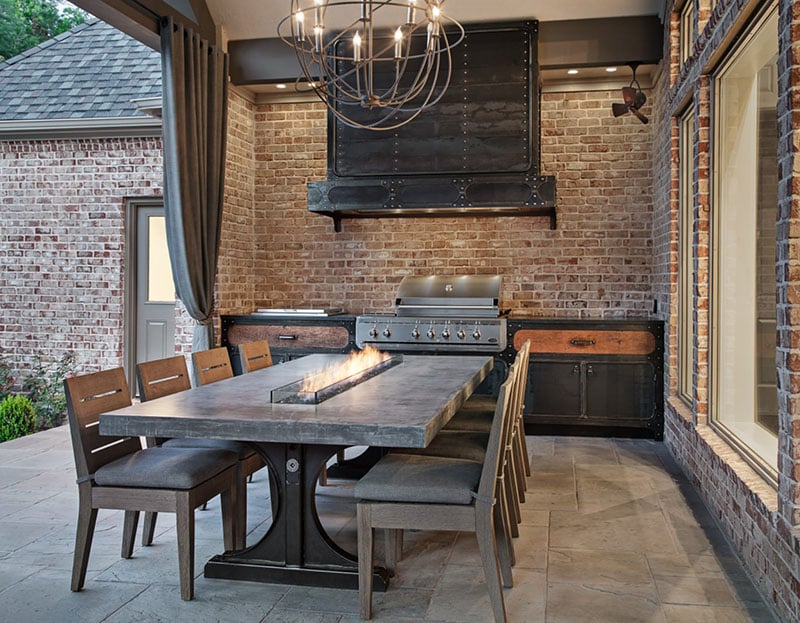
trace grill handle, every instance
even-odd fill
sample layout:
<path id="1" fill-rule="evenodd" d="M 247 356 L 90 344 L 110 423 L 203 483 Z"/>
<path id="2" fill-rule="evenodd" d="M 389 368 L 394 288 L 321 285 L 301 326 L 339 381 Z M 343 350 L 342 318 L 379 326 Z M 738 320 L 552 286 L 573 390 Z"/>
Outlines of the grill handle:
<path id="1" fill-rule="evenodd" d="M 299 339 L 297 335 L 289 334 L 281 334 L 277 336 L 279 340 L 291 341 Z"/>
<path id="2" fill-rule="evenodd" d="M 569 341 L 574 346 L 591 346 L 596 344 L 596 341 L 593 339 L 582 339 L 574 338 Z"/>

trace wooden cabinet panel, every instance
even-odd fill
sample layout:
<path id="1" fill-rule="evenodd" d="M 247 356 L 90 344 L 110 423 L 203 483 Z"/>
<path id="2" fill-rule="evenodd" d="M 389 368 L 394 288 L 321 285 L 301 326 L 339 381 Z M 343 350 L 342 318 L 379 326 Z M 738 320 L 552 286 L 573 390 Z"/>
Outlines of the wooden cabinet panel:
<path id="1" fill-rule="evenodd" d="M 606 435 L 613 429 L 613 434 L 649 434 L 658 439 L 663 438 L 663 323 L 656 321 L 601 321 L 514 319 L 509 321 L 509 341 L 517 350 L 526 340 L 531 339 L 531 353 L 524 409 L 525 422 L 529 432 L 543 431 L 570 434 L 602 431 Z"/>
<path id="2" fill-rule="evenodd" d="M 600 330 L 588 328 L 583 330 L 579 329 L 525 329 L 517 331 L 514 336 L 514 346 L 517 350 L 527 339 L 531 339 L 531 353 L 575 354 L 646 355 L 652 353 L 656 348 L 655 335 L 646 331 Z"/>
<path id="3" fill-rule="evenodd" d="M 271 349 L 299 349 L 310 350 L 331 349 L 338 350 L 346 348 L 351 339 L 347 328 L 339 326 L 292 325 L 280 324 L 278 325 L 234 325 L 229 328 L 227 334 L 227 341 L 229 345 L 236 345 L 250 341 L 265 340 L 269 342 Z"/>

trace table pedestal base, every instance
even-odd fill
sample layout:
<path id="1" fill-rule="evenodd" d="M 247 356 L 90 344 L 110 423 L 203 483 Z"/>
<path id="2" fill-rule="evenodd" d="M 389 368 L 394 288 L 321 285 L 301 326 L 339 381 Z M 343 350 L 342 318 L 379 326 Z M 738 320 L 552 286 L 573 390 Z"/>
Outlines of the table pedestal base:
<path id="1" fill-rule="evenodd" d="M 243 550 L 214 556 L 205 566 L 205 577 L 354 589 L 358 588 L 357 558 L 337 545 L 322 527 L 316 507 L 315 498 L 317 480 L 328 459 L 341 448 L 327 445 L 261 443 L 254 444 L 274 476 L 275 485 L 272 495 L 278 497 L 273 503 L 273 523 L 260 542 Z M 375 590 L 385 590 L 388 585 L 389 575 L 385 568 L 375 567 L 373 579 Z"/>

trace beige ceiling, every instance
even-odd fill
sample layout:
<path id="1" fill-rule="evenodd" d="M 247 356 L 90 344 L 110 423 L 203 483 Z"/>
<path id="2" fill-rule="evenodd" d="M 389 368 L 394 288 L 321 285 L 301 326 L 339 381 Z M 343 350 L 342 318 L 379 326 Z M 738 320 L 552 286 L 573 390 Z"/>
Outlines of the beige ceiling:
<path id="1" fill-rule="evenodd" d="M 665 0 L 446 0 L 443 4 L 446 13 L 461 22 L 496 21 L 507 21 L 521 19 L 537 19 L 541 21 L 550 21 L 648 15 L 660 15 Z M 206 4 L 215 22 L 222 27 L 224 40 L 252 39 L 275 36 L 278 22 L 287 14 L 290 4 L 289 0 L 207 0 Z"/>

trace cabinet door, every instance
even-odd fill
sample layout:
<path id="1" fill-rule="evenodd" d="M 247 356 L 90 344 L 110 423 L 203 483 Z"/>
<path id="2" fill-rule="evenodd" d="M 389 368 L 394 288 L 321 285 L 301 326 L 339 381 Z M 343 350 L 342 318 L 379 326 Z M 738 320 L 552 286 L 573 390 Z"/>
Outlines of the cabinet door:
<path id="1" fill-rule="evenodd" d="M 530 362 L 524 413 L 528 415 L 539 415 L 568 416 L 578 418 L 581 414 L 581 372 L 580 365 L 575 362 Z"/>
<path id="2" fill-rule="evenodd" d="M 653 417 L 655 401 L 654 368 L 651 362 L 625 363 L 604 363 L 584 362 L 586 379 L 586 416 L 592 420 L 598 419 L 625 420 L 634 420 L 640 423 Z"/>

